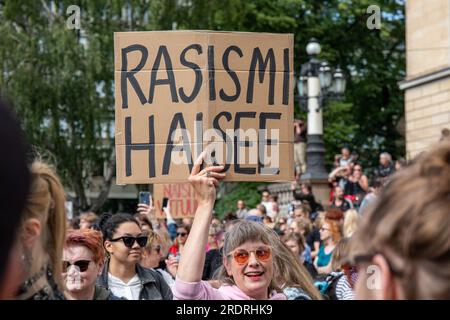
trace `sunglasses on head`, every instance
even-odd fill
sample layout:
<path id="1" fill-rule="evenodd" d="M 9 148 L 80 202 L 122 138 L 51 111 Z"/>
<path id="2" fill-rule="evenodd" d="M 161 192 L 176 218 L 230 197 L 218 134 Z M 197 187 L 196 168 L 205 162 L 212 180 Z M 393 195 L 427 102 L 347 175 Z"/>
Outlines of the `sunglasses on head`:
<path id="1" fill-rule="evenodd" d="M 183 237 L 187 235 L 187 233 L 185 232 L 177 232 L 177 236 L 183 236 Z"/>
<path id="2" fill-rule="evenodd" d="M 133 248 L 132 247 L 136 241 L 140 247 L 145 247 L 147 243 L 148 239 L 148 236 L 140 236 L 136 237 L 130 236 L 123 236 L 115 239 L 111 239 L 110 241 L 115 242 L 122 240 L 125 246 L 129 248 Z"/>
<path id="3" fill-rule="evenodd" d="M 68 268 L 72 265 L 74 265 L 79 268 L 80 272 L 84 272 L 89 268 L 90 260 L 79 260 L 72 263 L 71 263 L 68 261 L 63 261 L 63 265 L 62 272 L 67 272 Z"/>
<path id="4" fill-rule="evenodd" d="M 261 248 L 254 250 L 248 251 L 244 249 L 238 249 L 228 254 L 229 255 L 233 255 L 234 260 L 240 265 L 246 264 L 248 261 L 250 257 L 250 253 L 254 251 L 256 259 L 263 262 L 268 261 L 271 257 L 271 249 L 269 248 Z"/>

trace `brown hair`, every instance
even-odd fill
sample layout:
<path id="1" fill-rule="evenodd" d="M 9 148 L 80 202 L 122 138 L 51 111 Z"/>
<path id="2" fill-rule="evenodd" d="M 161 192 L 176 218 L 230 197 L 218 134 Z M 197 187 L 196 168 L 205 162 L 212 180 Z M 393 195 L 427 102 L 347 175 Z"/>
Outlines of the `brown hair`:
<path id="1" fill-rule="evenodd" d="M 450 237 L 450 143 L 442 143 L 429 151 L 422 154 L 409 166 L 402 170 L 397 172 L 382 190 L 378 201 L 363 216 L 360 227 L 352 237 L 352 243 L 358 244 L 358 249 L 363 251 L 355 254 L 370 254 L 381 253 L 391 264 L 393 270 L 400 270 L 400 275 L 396 276 L 402 287 L 407 299 L 450 299 Z"/>
<path id="2" fill-rule="evenodd" d="M 276 251 L 276 256 L 274 256 L 274 261 L 275 265 L 274 272 L 274 276 L 278 277 L 278 281 L 281 283 L 282 289 L 289 287 L 294 287 L 299 288 L 306 292 L 313 300 L 321 300 L 321 296 L 316 287 L 314 286 L 313 281 L 309 273 L 300 261 L 286 244 L 278 238 L 272 242 L 276 245 L 274 245 L 274 251 Z"/>
<path id="3" fill-rule="evenodd" d="M 104 253 L 102 236 L 101 232 L 95 230 L 89 229 L 79 229 L 75 230 L 68 230 L 65 243 L 65 248 L 76 245 L 84 246 L 92 252 L 94 263 L 103 263 L 105 255 Z"/>
<path id="4" fill-rule="evenodd" d="M 142 213 L 137 213 L 133 216 L 137 219 L 138 222 L 146 224 L 150 227 L 151 230 L 153 230 L 153 226 L 147 215 Z"/>
<path id="5" fill-rule="evenodd" d="M 309 219 L 303 217 L 300 217 L 296 218 L 292 221 L 298 226 L 296 227 L 304 231 L 305 236 L 307 236 L 312 230 L 312 225 Z"/>
<path id="6" fill-rule="evenodd" d="M 348 257 L 350 253 L 350 249 L 349 240 L 348 238 L 342 238 L 337 244 L 333 252 L 331 263 L 332 271 L 341 271 L 341 266 L 348 262 Z"/>
<path id="7" fill-rule="evenodd" d="M 344 214 L 341 209 L 331 208 L 327 210 L 326 209 L 325 217 L 326 219 L 339 221 L 343 219 L 344 219 Z"/>
<path id="8" fill-rule="evenodd" d="M 93 212 L 85 212 L 80 214 L 80 221 L 82 220 L 86 220 L 88 222 L 92 224 L 93 223 L 98 219 L 97 215 Z"/>
<path id="9" fill-rule="evenodd" d="M 65 196 L 63 187 L 58 177 L 53 169 L 48 165 L 38 161 L 32 163 L 31 172 L 31 188 L 26 203 L 22 220 L 24 223 L 27 219 L 34 218 L 38 219 L 42 225 L 42 231 L 40 239 L 43 250 L 48 254 L 48 264 L 52 271 L 54 281 L 58 286 L 61 291 L 63 291 L 62 270 L 62 254 L 66 231 Z"/>
<path id="10" fill-rule="evenodd" d="M 299 246 L 299 250 L 301 254 L 305 249 L 306 247 L 305 243 L 305 239 L 302 234 L 298 233 L 290 233 L 288 234 L 287 234 L 282 237 L 282 241 L 283 243 L 287 243 L 289 241 L 293 241 Z"/>

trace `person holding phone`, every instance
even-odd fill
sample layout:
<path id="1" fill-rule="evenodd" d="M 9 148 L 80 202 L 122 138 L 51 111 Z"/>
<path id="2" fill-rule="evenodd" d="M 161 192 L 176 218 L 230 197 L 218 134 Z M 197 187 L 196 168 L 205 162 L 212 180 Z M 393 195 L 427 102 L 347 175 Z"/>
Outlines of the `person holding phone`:
<path id="1" fill-rule="evenodd" d="M 155 230 L 159 229 L 160 225 L 156 218 L 155 214 L 155 210 L 150 192 L 139 192 L 139 201 L 137 209 L 136 217 L 143 231 Z"/>
<path id="2" fill-rule="evenodd" d="M 129 300 L 172 300 L 172 295 L 171 290 L 160 274 L 154 270 L 145 268 L 139 265 L 145 247 L 148 241 L 148 237 L 142 230 L 138 222 L 132 215 L 124 213 L 120 213 L 115 215 L 107 214 L 103 215 L 100 224 L 103 236 L 103 245 L 106 250 L 108 257 L 104 265 L 102 273 L 98 280 L 98 284 L 112 291 L 112 293 L 118 297 L 123 297 Z"/>
<path id="3" fill-rule="evenodd" d="M 151 194 L 150 192 L 142 191 L 140 192 L 139 193 L 139 203 L 141 203 L 149 205 L 151 204 Z"/>

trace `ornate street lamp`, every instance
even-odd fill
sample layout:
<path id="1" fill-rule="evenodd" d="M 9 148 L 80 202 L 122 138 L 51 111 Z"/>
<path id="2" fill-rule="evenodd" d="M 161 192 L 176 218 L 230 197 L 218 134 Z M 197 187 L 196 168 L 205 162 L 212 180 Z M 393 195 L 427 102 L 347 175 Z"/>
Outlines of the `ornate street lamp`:
<path id="1" fill-rule="evenodd" d="M 346 82 L 343 72 L 339 67 L 333 70 L 326 61 L 320 61 L 317 57 L 321 51 L 321 47 L 317 40 L 312 38 L 306 47 L 307 54 L 310 56 L 310 60 L 306 63 L 302 65 L 300 75 L 297 80 L 297 88 L 300 105 L 304 105 L 307 102 L 308 119 L 307 124 L 307 148 L 306 152 L 307 160 L 307 168 L 305 173 L 301 176 L 301 180 L 313 182 L 318 180 L 322 181 L 328 179 L 328 174 L 325 168 L 325 149 L 323 139 L 323 120 L 322 109 L 328 99 L 338 99 L 342 98 L 345 90 Z"/>

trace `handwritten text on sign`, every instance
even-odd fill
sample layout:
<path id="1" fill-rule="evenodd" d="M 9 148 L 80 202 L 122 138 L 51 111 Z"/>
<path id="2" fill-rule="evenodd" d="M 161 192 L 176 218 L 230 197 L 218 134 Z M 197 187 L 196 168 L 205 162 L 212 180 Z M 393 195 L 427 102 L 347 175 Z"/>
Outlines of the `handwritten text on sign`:
<path id="1" fill-rule="evenodd" d="M 163 199 L 167 197 L 170 201 L 170 213 L 174 219 L 188 217 L 193 217 L 198 204 L 193 187 L 188 183 L 183 183 L 181 184 L 155 184 L 153 187 L 156 215 L 157 218 L 166 218 L 162 208 Z"/>
<path id="2" fill-rule="evenodd" d="M 117 181 L 123 183 L 184 182 L 198 154 L 206 148 L 209 155 L 208 162 L 224 164 L 228 180 L 271 181 L 292 179 L 293 175 L 293 94 L 293 35 L 281 34 L 199 32 L 180 32 L 131 32 L 115 34 L 116 136 L 117 166 Z"/>

